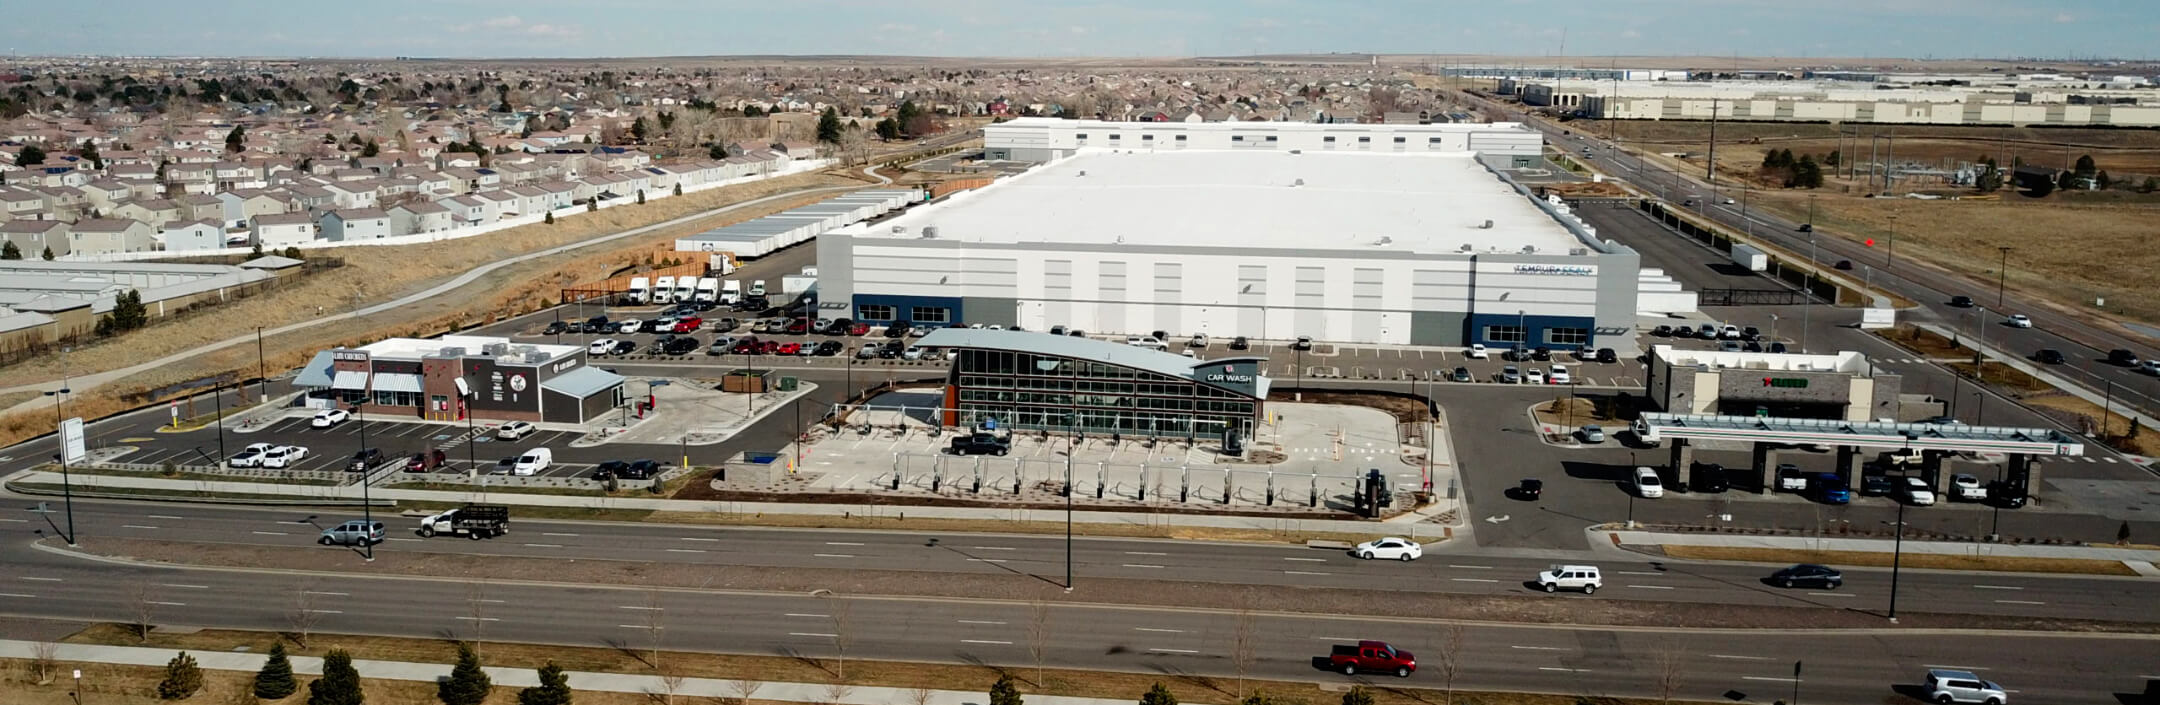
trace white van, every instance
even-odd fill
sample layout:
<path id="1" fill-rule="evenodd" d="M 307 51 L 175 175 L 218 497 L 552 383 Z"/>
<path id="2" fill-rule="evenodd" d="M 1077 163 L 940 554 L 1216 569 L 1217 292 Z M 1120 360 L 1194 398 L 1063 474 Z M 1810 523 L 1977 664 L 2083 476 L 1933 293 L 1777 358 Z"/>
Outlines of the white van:
<path id="1" fill-rule="evenodd" d="M 535 475 L 551 466 L 552 462 L 552 453 L 550 449 L 543 447 L 531 449 L 517 458 L 512 468 L 513 475 L 528 476 Z"/>
<path id="2" fill-rule="evenodd" d="M 629 288 L 626 293 L 631 305 L 643 305 L 649 303 L 651 281 L 648 277 L 634 277 L 631 281 Z"/>
<path id="3" fill-rule="evenodd" d="M 647 303 L 662 304 L 671 302 L 675 285 L 675 277 L 669 276 L 663 276 L 656 279 Z"/>

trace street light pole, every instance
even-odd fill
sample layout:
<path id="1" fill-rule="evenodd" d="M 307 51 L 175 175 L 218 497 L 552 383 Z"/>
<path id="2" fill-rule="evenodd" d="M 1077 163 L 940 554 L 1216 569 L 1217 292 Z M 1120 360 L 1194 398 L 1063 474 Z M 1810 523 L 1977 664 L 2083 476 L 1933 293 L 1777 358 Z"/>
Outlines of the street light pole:
<path id="1" fill-rule="evenodd" d="M 372 505 L 370 497 L 370 476 L 373 468 L 367 465 L 367 453 L 368 447 L 363 410 L 365 399 L 352 405 L 355 422 L 359 425 L 360 454 L 358 457 L 361 464 L 360 473 L 360 480 L 363 490 L 363 503 L 364 525 L 361 542 L 365 553 L 365 559 L 371 563 L 374 559 L 372 548 L 373 544 L 368 535 L 372 532 Z"/>
<path id="2" fill-rule="evenodd" d="M 1816 236 L 1811 225 L 1809 235 L 1810 247 L 1809 268 L 1804 272 L 1803 327 L 1801 341 L 1801 352 L 1807 353 L 1808 328 L 1811 317 L 1812 304 L 1815 294 L 1813 287 L 1813 281 L 1816 277 L 1815 268 L 1819 266 Z M 1810 206 L 1811 210 L 1810 222 L 1812 222 L 1812 215 L 1814 200 L 1811 194 Z"/>
<path id="3" fill-rule="evenodd" d="M 1897 506 L 1896 537 L 1894 541 L 1893 570 L 1887 618 L 1891 623 L 1896 623 L 1897 619 L 1895 613 L 1901 565 L 1902 540 L 1905 524 L 1903 517 L 1906 502 L 1898 501 Z"/>
<path id="4" fill-rule="evenodd" d="M 2007 255 L 2015 248 L 2008 246 L 1998 246 L 2002 259 L 1999 267 L 1998 292 L 1998 309 L 2003 308 L 2006 285 L 2007 269 Z"/>
<path id="5" fill-rule="evenodd" d="M 62 408 L 63 396 L 72 390 L 64 386 L 62 388 L 42 394 L 55 398 L 53 404 L 56 416 L 56 430 L 55 437 L 58 452 L 54 456 L 59 462 L 63 479 L 63 492 L 67 529 L 65 537 L 70 547 L 77 546 L 76 533 L 72 518 L 72 496 L 70 475 L 67 463 L 67 441 L 63 428 L 65 423 Z"/>
<path id="6" fill-rule="evenodd" d="M 262 336 L 263 326 L 255 327 L 258 351 L 258 362 L 259 402 L 267 402 L 267 382 L 266 363 Z"/>

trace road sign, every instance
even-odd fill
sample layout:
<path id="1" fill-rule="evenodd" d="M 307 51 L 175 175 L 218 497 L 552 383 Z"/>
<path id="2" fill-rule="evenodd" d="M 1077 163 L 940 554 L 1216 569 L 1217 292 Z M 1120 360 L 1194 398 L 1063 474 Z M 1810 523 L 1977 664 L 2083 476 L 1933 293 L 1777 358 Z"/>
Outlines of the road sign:
<path id="1" fill-rule="evenodd" d="M 69 463 L 79 463 L 84 461 L 87 456 L 84 433 L 83 420 L 79 417 L 75 417 L 64 420 L 59 427 L 63 459 Z"/>

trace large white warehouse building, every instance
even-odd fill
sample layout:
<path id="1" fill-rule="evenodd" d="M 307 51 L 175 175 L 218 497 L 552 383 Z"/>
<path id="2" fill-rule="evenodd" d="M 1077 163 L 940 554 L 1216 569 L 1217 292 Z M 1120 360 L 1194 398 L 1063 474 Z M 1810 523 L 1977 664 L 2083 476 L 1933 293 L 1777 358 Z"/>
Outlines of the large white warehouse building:
<path id="1" fill-rule="evenodd" d="M 1560 203 L 1538 200 L 1504 172 L 1525 145 L 1534 159 L 1538 137 L 1515 125 L 1398 126 L 1301 124 L 1205 125 L 1071 121 L 991 144 L 994 149 L 1036 139 L 1055 161 L 885 221 L 835 229 L 818 240 L 822 315 L 877 322 L 998 324 L 1036 330 L 1062 325 L 1099 333 L 1171 333 L 1368 343 L 1530 345 L 1569 349 L 1629 335 L 1635 319 L 1639 255 L 1625 247 L 1601 241 Z M 1174 145 L 1182 133 L 1193 146 L 1121 149 L 1066 144 L 1084 131 L 1090 140 Z M 1285 146 L 1240 148 L 1238 137 Z M 1482 156 L 1468 146 L 1495 144 L 1498 154 Z M 1048 120 L 1006 123 L 1031 129 Z M 1200 133 L 1223 139 L 1200 146 Z"/>

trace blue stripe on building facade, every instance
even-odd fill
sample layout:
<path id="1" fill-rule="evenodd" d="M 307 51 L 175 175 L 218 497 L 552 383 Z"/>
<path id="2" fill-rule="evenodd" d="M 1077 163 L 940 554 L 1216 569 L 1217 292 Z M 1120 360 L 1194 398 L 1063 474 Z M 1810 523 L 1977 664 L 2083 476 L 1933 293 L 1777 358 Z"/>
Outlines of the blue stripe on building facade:
<path id="1" fill-rule="evenodd" d="M 1482 343 L 1489 347 L 1504 348 L 1520 345 L 1565 350 L 1595 347 L 1595 318 L 1578 316 L 1552 316 L 1504 314 L 1475 314 L 1469 317 L 1463 339 L 1468 343 Z M 1520 342 L 1510 336 L 1492 335 L 1499 332 L 1495 328 L 1513 329 L 1517 327 L 1527 327 L 1527 343 Z M 1579 343 L 1575 337 L 1579 333 Z"/>
<path id="2" fill-rule="evenodd" d="M 915 308 L 943 309 L 946 313 L 945 319 L 936 323 L 947 323 L 965 320 L 962 308 L 962 299 L 958 297 L 945 297 L 898 295 L 856 294 L 853 298 L 854 320 L 869 322 L 915 321 L 913 314 Z M 873 313 L 885 314 L 888 310 L 890 315 L 872 316 L 865 313 L 866 307 Z"/>

